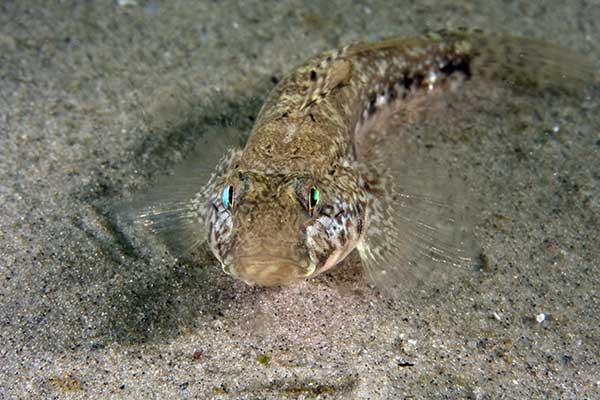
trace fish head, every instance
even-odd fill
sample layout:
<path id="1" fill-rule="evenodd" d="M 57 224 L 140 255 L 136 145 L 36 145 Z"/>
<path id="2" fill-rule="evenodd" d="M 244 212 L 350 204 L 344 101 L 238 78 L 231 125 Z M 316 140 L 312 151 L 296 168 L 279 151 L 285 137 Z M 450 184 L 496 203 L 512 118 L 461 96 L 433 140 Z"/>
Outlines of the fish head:
<path id="1" fill-rule="evenodd" d="M 361 194 L 359 179 L 352 175 L 343 176 L 339 174 L 320 179 L 310 174 L 269 174 L 253 171 L 237 171 L 224 178 L 211 197 L 211 211 L 208 218 L 209 242 L 212 251 L 220 262 L 225 272 L 248 283 L 269 286 L 290 284 L 318 274 L 339 263 L 358 243 L 364 227 L 364 200 Z"/>

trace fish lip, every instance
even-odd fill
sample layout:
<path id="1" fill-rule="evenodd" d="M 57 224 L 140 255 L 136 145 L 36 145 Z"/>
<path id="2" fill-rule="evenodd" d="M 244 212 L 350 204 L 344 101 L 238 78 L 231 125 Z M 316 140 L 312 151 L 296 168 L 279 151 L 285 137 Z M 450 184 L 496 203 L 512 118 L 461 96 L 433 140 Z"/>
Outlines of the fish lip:
<path id="1" fill-rule="evenodd" d="M 300 261 L 289 257 L 281 256 L 273 256 L 261 254 L 260 256 L 245 256 L 236 258 L 234 262 L 228 266 L 229 272 L 235 277 L 244 281 L 249 284 L 257 283 L 265 286 L 280 285 L 287 285 L 304 279 L 308 277 L 315 271 L 316 267 L 312 263 Z"/>
<path id="2" fill-rule="evenodd" d="M 303 263 L 288 257 L 276 256 L 266 256 L 263 255 L 259 256 L 246 256 L 237 258 L 232 264 L 232 269 L 235 270 L 239 269 L 243 265 L 248 266 L 248 265 L 269 267 L 275 265 L 285 265 L 289 267 L 294 267 L 294 271 L 303 271 L 309 269 L 310 266 L 309 263 Z M 304 274 L 297 274 L 298 278 L 304 276 Z"/>
<path id="3" fill-rule="evenodd" d="M 307 257 L 306 259 L 301 259 L 262 252 L 249 255 L 238 256 L 228 264 L 239 265 L 240 261 L 247 262 L 249 261 L 258 264 L 270 264 L 274 263 L 291 264 L 295 265 L 300 269 L 309 271 L 309 275 L 317 269 L 318 263 L 314 262 Z"/>
<path id="4" fill-rule="evenodd" d="M 239 264 L 242 262 L 251 262 L 257 264 L 273 264 L 274 262 L 290 264 L 301 266 L 299 262 L 290 257 L 270 255 L 261 254 L 259 255 L 241 256 L 236 258 L 234 264 Z"/>

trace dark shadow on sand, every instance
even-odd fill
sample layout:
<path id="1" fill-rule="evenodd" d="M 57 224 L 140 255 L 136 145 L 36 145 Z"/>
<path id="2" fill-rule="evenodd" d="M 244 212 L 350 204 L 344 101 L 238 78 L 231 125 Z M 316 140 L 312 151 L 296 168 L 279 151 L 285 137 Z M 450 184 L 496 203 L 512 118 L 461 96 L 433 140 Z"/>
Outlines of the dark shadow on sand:
<path id="1" fill-rule="evenodd" d="M 198 316 L 204 314 L 216 319 L 223 316 L 222 310 L 236 300 L 236 291 L 232 284 L 232 279 L 223 273 L 205 244 L 184 257 L 176 258 L 149 232 L 127 226 L 129 221 L 120 218 L 119 211 L 123 193 L 123 186 L 131 186 L 122 170 L 117 178 L 103 174 L 92 184 L 95 190 L 85 189 L 73 195 L 78 200 L 91 205 L 105 231 L 105 236 L 88 234 L 105 256 L 113 262 L 115 277 L 112 281 L 90 282 L 101 286 L 107 303 L 101 308 L 109 314 L 93 340 L 93 347 L 101 347 L 112 341 L 127 344 L 162 340 L 166 337 L 175 336 L 193 328 Z M 115 162 L 129 171 L 137 171 L 153 180 L 171 169 L 178 154 L 184 159 L 202 142 L 204 134 L 208 129 L 232 128 L 248 134 L 263 99 L 258 96 L 232 99 L 213 99 L 210 106 L 199 105 L 178 124 L 159 134 L 150 128 L 144 140 L 131 150 L 131 158 Z M 269 88 L 257 88 L 256 93 L 266 93 Z M 149 236 L 141 239 L 135 235 Z"/>

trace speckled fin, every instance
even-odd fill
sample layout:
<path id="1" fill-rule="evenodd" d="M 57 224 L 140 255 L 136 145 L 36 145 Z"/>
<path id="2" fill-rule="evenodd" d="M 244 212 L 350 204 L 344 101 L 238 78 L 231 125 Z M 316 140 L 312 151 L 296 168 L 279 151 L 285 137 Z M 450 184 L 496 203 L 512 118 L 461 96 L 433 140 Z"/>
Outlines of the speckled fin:
<path id="1" fill-rule="evenodd" d="M 309 73 L 309 79 L 314 76 L 316 81 L 309 88 L 305 99 L 300 107 L 300 111 L 303 111 L 307 108 L 319 102 L 335 89 L 348 83 L 351 77 L 353 68 L 352 64 L 349 60 L 337 59 L 332 61 L 330 65 L 325 65 L 312 69 Z"/>
<path id="2" fill-rule="evenodd" d="M 396 153 L 384 156 L 375 150 L 373 159 L 366 163 L 376 170 L 371 188 L 372 201 L 369 208 L 368 225 L 366 233 L 358 248 L 367 275 L 372 282 L 385 291 L 393 294 L 422 285 L 443 285 L 448 279 L 468 270 L 479 251 L 471 233 L 477 215 L 475 202 L 469 200 L 465 186 L 457 179 L 452 179 L 449 172 L 432 164 L 428 165 L 413 154 L 397 154 L 404 146 L 401 138 L 388 135 L 380 142 Z M 472 76 L 488 80 L 505 82 L 514 90 L 548 89 L 572 93 L 598 82 L 598 73 L 591 61 L 569 50 L 562 49 L 535 39 L 475 33 L 446 32 L 432 35 L 431 39 L 456 43 L 455 47 L 471 59 L 469 71 Z M 368 130 L 378 136 L 382 133 L 372 120 L 357 137 L 369 138 Z M 388 40 L 374 45 L 383 48 L 404 46 L 404 41 Z M 368 51 L 371 45 L 353 47 L 355 52 Z M 404 113 L 415 108 L 413 103 L 402 105 Z M 397 162 L 406 157 L 403 166 Z M 392 130 L 397 133 L 401 128 Z"/>
<path id="3" fill-rule="evenodd" d="M 412 168 L 408 171 L 396 170 L 389 170 L 385 173 L 378 192 L 374 191 L 369 213 L 369 223 L 365 237 L 359 244 L 358 249 L 368 279 L 385 292 L 394 294 L 422 286 L 435 286 L 461 271 L 467 271 L 477 253 L 471 230 L 473 222 L 469 215 L 469 202 L 465 193 L 457 182 L 453 182 L 440 171 L 434 172 L 429 168 Z"/>
<path id="4" fill-rule="evenodd" d="M 172 174 L 160 178 L 157 183 L 144 192 L 135 194 L 129 208 L 129 213 L 134 222 L 157 234 L 170 248 L 180 255 L 187 254 L 195 249 L 206 240 L 207 230 L 205 220 L 210 204 L 208 199 L 218 182 L 223 172 L 240 153 L 240 150 L 229 147 L 240 143 L 239 133 L 232 133 L 223 132 L 212 136 L 208 135 L 202 146 L 187 160 L 176 167 Z"/>

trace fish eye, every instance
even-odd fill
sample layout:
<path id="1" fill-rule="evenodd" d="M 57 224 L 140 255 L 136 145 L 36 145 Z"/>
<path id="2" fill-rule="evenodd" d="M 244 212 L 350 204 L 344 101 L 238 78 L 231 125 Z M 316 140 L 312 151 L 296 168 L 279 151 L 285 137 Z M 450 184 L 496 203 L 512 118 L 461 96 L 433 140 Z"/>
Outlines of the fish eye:
<path id="1" fill-rule="evenodd" d="M 223 206 L 227 209 L 229 209 L 233 208 L 234 204 L 234 193 L 233 186 L 229 185 L 224 188 L 222 194 L 221 193 L 221 198 Z"/>
<path id="2" fill-rule="evenodd" d="M 319 191 L 317 188 L 313 187 L 310 190 L 309 196 L 308 200 L 309 210 L 312 213 L 317 206 L 319 202 Z"/>

